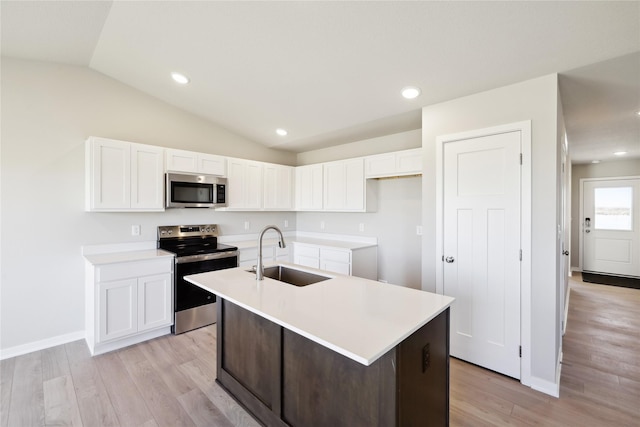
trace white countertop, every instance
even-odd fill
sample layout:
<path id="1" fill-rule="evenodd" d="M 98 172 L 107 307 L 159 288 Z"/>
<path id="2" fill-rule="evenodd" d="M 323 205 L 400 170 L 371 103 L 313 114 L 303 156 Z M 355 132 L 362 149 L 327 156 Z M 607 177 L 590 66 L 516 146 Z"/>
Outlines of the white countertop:
<path id="1" fill-rule="evenodd" d="M 266 278 L 258 284 L 253 273 L 248 273 L 244 267 L 216 271 L 187 276 L 187 280 L 235 304 L 356 361 L 368 366 L 447 308 L 452 303 L 453 298 L 445 296 L 383 283 L 351 276 L 344 276 L 287 263 L 279 263 L 295 269 L 317 273 L 333 277 L 328 280 L 303 287 L 299 287 Z"/>
<path id="2" fill-rule="evenodd" d="M 175 257 L 173 253 L 159 249 L 150 249 L 146 250 L 138 250 L 115 252 L 96 254 L 84 254 L 84 258 L 93 265 L 102 265 L 125 262 L 138 261 L 168 257 Z"/>
<path id="3" fill-rule="evenodd" d="M 338 248 L 354 250 L 359 249 L 376 246 L 378 245 L 375 243 L 369 243 L 352 241 L 340 240 L 333 240 L 317 238 L 301 237 L 296 237 L 292 239 L 292 243 L 309 244 L 331 248 Z"/>

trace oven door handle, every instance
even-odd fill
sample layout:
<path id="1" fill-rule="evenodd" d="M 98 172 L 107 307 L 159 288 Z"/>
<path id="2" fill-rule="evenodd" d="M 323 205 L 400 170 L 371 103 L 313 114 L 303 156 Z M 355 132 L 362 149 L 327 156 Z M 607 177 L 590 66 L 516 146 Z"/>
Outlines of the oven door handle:
<path id="1" fill-rule="evenodd" d="M 236 256 L 239 256 L 239 251 L 227 251 L 221 252 L 214 253 L 193 255 L 180 257 L 176 257 L 176 264 L 190 263 L 203 261 L 217 259 L 228 258 Z"/>

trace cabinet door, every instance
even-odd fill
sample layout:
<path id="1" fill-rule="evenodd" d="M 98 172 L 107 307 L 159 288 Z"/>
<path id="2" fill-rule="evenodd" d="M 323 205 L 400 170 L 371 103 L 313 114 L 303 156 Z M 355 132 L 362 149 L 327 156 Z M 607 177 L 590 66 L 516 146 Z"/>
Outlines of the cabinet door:
<path id="1" fill-rule="evenodd" d="M 150 276 L 139 278 L 137 282 L 138 304 L 138 332 L 171 325 L 173 312 L 172 307 L 172 285 L 171 274 L 159 274 L 161 275 Z"/>
<path id="2" fill-rule="evenodd" d="M 346 275 L 351 275 L 351 252 L 347 250 L 338 250 L 322 248 L 320 251 L 320 269 Z"/>
<path id="3" fill-rule="evenodd" d="M 264 164 L 264 171 L 263 189 L 264 197 L 264 209 L 275 210 L 291 210 L 293 207 L 293 167 L 273 164 Z"/>
<path id="4" fill-rule="evenodd" d="M 197 159 L 197 173 L 218 175 L 219 176 L 226 176 L 226 158 L 221 156 L 199 153 Z"/>
<path id="5" fill-rule="evenodd" d="M 153 146 L 138 144 L 131 144 L 131 209 L 159 210 L 163 210 L 164 206 L 164 149 Z"/>
<path id="6" fill-rule="evenodd" d="M 322 210 L 323 206 L 323 164 L 317 164 L 315 165 L 296 167 L 295 187 L 296 191 L 296 210 Z"/>
<path id="7" fill-rule="evenodd" d="M 398 174 L 422 174 L 422 149 L 412 149 L 414 150 L 409 150 L 398 152 L 396 156 L 396 170 Z"/>
<path id="8" fill-rule="evenodd" d="M 392 176 L 396 168 L 396 157 L 394 153 L 387 153 L 373 156 L 369 156 L 365 158 L 365 177 L 371 177 Z"/>
<path id="9" fill-rule="evenodd" d="M 189 172 L 193 173 L 197 172 L 198 164 L 197 153 L 185 150 L 167 149 L 166 152 L 166 170 L 180 172 Z"/>
<path id="10" fill-rule="evenodd" d="M 86 147 L 88 159 L 87 165 L 90 165 L 87 178 L 87 185 L 89 194 L 87 194 L 88 210 L 99 210 L 128 209 L 130 205 L 130 143 L 127 142 L 94 137 L 89 139 Z"/>
<path id="11" fill-rule="evenodd" d="M 324 164 L 324 209 L 335 211 L 365 211 L 365 189 L 364 166 L 363 158 L 327 163 Z"/>
<path id="12" fill-rule="evenodd" d="M 133 334 L 137 332 L 137 300 L 138 296 L 137 289 L 137 278 L 104 283 L 99 284 L 99 322 L 98 341 L 101 342 Z"/>
<path id="13" fill-rule="evenodd" d="M 261 209 L 262 205 L 262 165 L 260 162 L 248 161 L 240 159 L 228 159 L 228 209 Z"/>

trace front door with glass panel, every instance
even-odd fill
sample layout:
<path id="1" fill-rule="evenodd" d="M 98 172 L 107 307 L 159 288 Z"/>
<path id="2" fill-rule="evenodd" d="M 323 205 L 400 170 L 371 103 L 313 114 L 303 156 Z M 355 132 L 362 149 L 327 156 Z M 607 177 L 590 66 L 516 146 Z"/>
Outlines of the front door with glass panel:
<path id="1" fill-rule="evenodd" d="M 583 252 L 583 271 L 614 275 L 631 276 L 640 276 L 640 178 L 633 177 L 608 180 L 583 180 L 582 232 Z"/>

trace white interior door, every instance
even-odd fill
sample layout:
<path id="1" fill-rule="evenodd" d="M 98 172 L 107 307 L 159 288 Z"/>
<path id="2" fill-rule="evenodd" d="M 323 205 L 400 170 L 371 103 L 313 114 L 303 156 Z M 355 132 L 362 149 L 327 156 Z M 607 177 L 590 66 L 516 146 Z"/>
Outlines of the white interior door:
<path id="1" fill-rule="evenodd" d="M 520 233 L 521 151 L 521 131 L 514 131 L 487 136 L 473 137 L 444 144 L 443 167 L 443 236 L 443 293 L 456 298 L 451 310 L 451 355 L 515 378 L 520 378 L 520 301 L 521 237 Z"/>
<path id="2" fill-rule="evenodd" d="M 633 276 L 640 276 L 640 178 L 621 178 L 609 180 L 583 180 L 583 230 L 583 271 L 614 275 Z"/>

